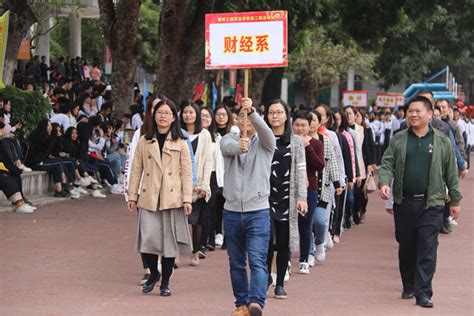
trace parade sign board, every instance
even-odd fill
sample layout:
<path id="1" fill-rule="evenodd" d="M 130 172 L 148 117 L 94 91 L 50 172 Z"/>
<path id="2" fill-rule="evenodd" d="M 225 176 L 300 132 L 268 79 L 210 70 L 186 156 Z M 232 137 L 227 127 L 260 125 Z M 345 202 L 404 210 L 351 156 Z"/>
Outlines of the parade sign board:
<path id="1" fill-rule="evenodd" d="M 404 103 L 404 98 L 403 94 L 389 93 L 377 93 L 376 96 L 376 106 L 381 107 L 388 107 L 393 108 L 397 106 L 402 106 Z"/>
<path id="2" fill-rule="evenodd" d="M 206 69 L 216 69 L 285 67 L 288 65 L 287 54 L 287 11 L 263 11 L 261 12 L 255 12 L 206 14 L 205 19 L 205 36 L 206 42 L 205 61 Z"/>
<path id="3" fill-rule="evenodd" d="M 368 105 L 368 91 L 362 90 L 346 90 L 348 91 L 343 91 L 343 104 L 344 106 L 365 107 Z"/>

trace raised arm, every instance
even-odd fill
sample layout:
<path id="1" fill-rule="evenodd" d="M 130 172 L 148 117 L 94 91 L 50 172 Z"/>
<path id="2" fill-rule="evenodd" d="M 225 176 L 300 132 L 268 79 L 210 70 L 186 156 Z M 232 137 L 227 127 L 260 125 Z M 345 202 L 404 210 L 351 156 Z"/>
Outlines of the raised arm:
<path id="1" fill-rule="evenodd" d="M 275 150 L 276 144 L 276 140 L 273 133 L 271 129 L 265 122 L 261 116 L 254 112 L 248 116 L 255 129 L 257 133 L 259 141 L 262 147 L 266 150 L 272 152 Z"/>

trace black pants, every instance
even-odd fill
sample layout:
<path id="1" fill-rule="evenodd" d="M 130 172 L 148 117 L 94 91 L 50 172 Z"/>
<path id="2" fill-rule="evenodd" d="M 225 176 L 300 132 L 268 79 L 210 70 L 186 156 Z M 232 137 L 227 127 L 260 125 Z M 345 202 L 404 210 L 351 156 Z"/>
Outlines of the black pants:
<path id="1" fill-rule="evenodd" d="M 63 170 L 65 174 L 68 183 L 73 183 L 75 180 L 75 172 L 77 168 L 77 165 L 74 159 L 69 157 L 59 157 L 59 159 L 61 159 L 63 167 Z"/>
<path id="2" fill-rule="evenodd" d="M 332 218 L 331 235 L 340 235 L 341 231 L 341 226 L 343 218 L 345 196 L 346 192 L 343 192 L 345 193 L 339 195 L 335 195 L 335 208 L 334 213 Z"/>
<path id="3" fill-rule="evenodd" d="M 277 280 L 276 285 L 283 286 L 285 274 L 288 266 L 289 256 L 289 221 L 281 222 L 271 219 L 271 231 L 269 247 L 267 259 L 267 263 L 269 279 L 271 276 L 271 268 L 273 259 L 273 255 L 274 251 L 277 251 L 277 257 L 276 261 L 277 271 Z"/>
<path id="4" fill-rule="evenodd" d="M 211 192 L 211 196 L 209 200 L 206 205 L 207 210 L 206 211 L 206 215 L 205 220 L 203 224 L 203 228 L 200 248 L 204 247 L 205 248 L 208 243 L 208 239 L 213 247 L 215 243 L 213 238 L 215 238 L 214 230 L 215 218 L 215 210 L 214 206 L 216 198 L 216 192 L 218 189 L 216 175 L 214 170 L 211 174 L 210 184 Z"/>
<path id="5" fill-rule="evenodd" d="M 214 246 L 215 244 L 215 238 L 216 234 L 222 234 L 223 211 L 225 202 L 225 198 L 223 196 L 223 188 L 218 188 L 215 193 L 215 198 L 213 204 L 213 209 L 211 213 L 211 228 L 209 236 L 209 243 Z"/>
<path id="6" fill-rule="evenodd" d="M 7 173 L 6 172 L 0 171 L 0 190 L 4 193 L 7 198 L 9 198 L 20 191 L 17 183 L 17 179 L 11 176 Z"/>
<path id="7" fill-rule="evenodd" d="M 426 297 L 431 298 L 433 294 L 432 289 L 432 281 L 436 266 L 438 240 L 438 236 L 443 220 L 443 215 L 444 205 L 426 208 L 426 200 L 416 200 L 405 198 L 401 204 L 394 204 L 394 211 L 395 231 L 396 239 L 399 244 L 399 267 L 404 290 L 407 291 L 414 291 L 416 298 Z"/>
<path id="8" fill-rule="evenodd" d="M 118 182 L 117 178 L 114 173 L 111 166 L 111 163 L 107 160 L 106 159 L 102 160 L 90 157 L 88 163 L 92 165 L 97 168 L 99 172 L 102 179 L 106 179 L 109 183 L 111 185 L 117 184 Z"/>
<path id="9" fill-rule="evenodd" d="M 62 160 L 59 158 L 47 158 L 39 164 L 35 165 L 36 166 L 31 166 L 33 170 L 42 171 L 46 171 L 51 175 L 52 175 L 54 183 L 61 183 L 63 182 L 62 175 L 64 173 L 64 169 L 62 164 Z"/>
<path id="10" fill-rule="evenodd" d="M 362 214 L 366 212 L 366 208 L 368 201 L 368 200 L 365 196 L 363 190 L 366 180 L 367 179 L 362 179 L 361 184 L 360 186 L 355 185 L 354 188 L 354 202 L 352 215 L 356 214 L 356 216 Z"/>
<path id="11" fill-rule="evenodd" d="M 18 140 L 11 138 L 3 138 L 2 141 L 8 154 L 10 159 L 13 161 L 20 160 L 24 160 L 24 157 L 22 151 L 21 146 Z"/>

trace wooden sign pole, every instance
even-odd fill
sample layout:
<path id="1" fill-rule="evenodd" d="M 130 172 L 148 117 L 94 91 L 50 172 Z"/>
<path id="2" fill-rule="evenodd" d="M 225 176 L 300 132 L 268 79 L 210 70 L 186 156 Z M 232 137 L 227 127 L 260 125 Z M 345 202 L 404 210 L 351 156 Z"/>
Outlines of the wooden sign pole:
<path id="1" fill-rule="evenodd" d="M 248 98 L 248 94 L 249 76 L 249 69 L 244 69 L 244 98 Z M 244 112 L 244 116 L 243 117 L 245 124 L 244 123 L 242 134 L 245 139 L 247 136 L 247 127 L 248 113 L 246 112 Z"/>

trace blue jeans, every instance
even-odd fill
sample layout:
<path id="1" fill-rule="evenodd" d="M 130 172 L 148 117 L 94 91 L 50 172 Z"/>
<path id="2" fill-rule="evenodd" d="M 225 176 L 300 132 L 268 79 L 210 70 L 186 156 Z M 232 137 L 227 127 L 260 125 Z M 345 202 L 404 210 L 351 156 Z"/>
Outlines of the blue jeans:
<path id="1" fill-rule="evenodd" d="M 346 203 L 345 206 L 345 217 L 349 217 L 351 216 L 353 212 L 354 200 L 354 192 L 353 188 L 352 190 L 347 189 Z"/>
<path id="2" fill-rule="evenodd" d="M 263 308 L 265 304 L 268 277 L 267 264 L 266 262 L 270 237 L 270 220 L 269 209 L 249 212 L 236 212 L 225 210 L 223 214 L 224 225 L 227 247 L 227 251 L 229 258 L 231 280 L 236 306 L 248 305 L 251 303 L 257 303 Z M 248 255 L 251 275 L 249 288 L 246 266 L 247 267 L 246 259 Z"/>
<path id="3" fill-rule="evenodd" d="M 326 217 L 327 219 L 327 208 L 319 207 L 317 207 L 313 218 L 313 225 L 314 239 L 312 239 L 316 245 L 320 245 L 324 243 L 327 230 Z M 314 252 L 311 246 L 310 253 L 312 255 L 314 255 Z"/>
<path id="4" fill-rule="evenodd" d="M 304 217 L 299 214 L 298 217 L 298 224 L 300 239 L 300 262 L 308 262 L 308 255 L 311 250 L 312 240 L 312 227 L 314 216 L 316 210 L 318 199 L 318 191 L 312 191 L 308 190 L 307 195 L 308 213 Z"/>

